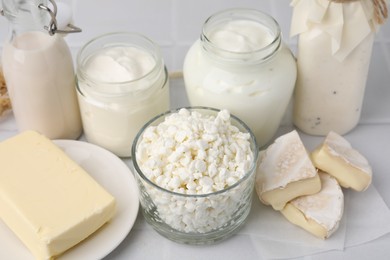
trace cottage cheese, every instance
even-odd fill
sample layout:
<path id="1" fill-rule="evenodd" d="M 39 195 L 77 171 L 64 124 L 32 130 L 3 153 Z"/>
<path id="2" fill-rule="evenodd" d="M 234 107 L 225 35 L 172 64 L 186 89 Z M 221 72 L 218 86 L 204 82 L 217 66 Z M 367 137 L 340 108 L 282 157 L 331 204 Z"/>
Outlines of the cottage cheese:
<path id="1" fill-rule="evenodd" d="M 137 163 L 146 177 L 160 188 L 154 186 L 144 182 L 145 191 L 152 201 L 156 209 L 159 218 L 174 229 L 185 232 L 207 232 L 223 226 L 241 212 L 241 208 L 250 200 L 253 188 L 253 178 L 246 178 L 255 168 L 255 156 L 251 146 L 250 134 L 242 132 L 230 123 L 230 113 L 226 110 L 222 110 L 215 116 L 202 114 L 198 112 L 183 109 L 166 117 L 165 121 L 156 126 L 151 126 L 146 129 L 137 147 L 136 157 Z M 240 185 L 234 185 L 244 178 Z"/>

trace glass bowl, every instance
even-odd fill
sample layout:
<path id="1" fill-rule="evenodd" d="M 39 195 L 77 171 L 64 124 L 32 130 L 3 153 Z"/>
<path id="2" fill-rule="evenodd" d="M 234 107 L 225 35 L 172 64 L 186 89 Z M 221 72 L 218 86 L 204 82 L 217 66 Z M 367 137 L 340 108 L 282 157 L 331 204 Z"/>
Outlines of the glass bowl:
<path id="1" fill-rule="evenodd" d="M 211 244 L 231 236 L 245 221 L 250 212 L 258 154 L 258 147 L 254 136 L 250 129 L 239 119 L 233 115 L 219 115 L 220 110 L 203 107 L 189 107 L 166 112 L 151 119 L 138 133 L 133 143 L 132 152 L 133 171 L 136 177 L 140 192 L 141 211 L 146 220 L 158 233 L 173 241 L 188 244 Z M 192 114 L 205 118 L 211 116 L 213 121 L 222 118 L 222 125 L 217 132 L 230 124 L 235 131 L 245 136 L 244 140 L 233 138 L 227 135 L 225 140 L 238 140 L 245 149 L 238 153 L 239 148 L 225 149 L 236 145 L 230 143 L 223 148 L 219 143 L 219 152 L 212 154 L 218 144 L 218 139 L 205 135 L 196 141 L 188 142 L 190 138 L 182 137 L 183 130 L 188 124 L 196 129 L 201 127 L 189 119 L 186 123 L 177 122 L 183 129 L 162 126 L 166 119 L 179 113 Z M 176 145 L 172 147 L 172 140 L 168 138 L 162 141 L 153 139 L 156 131 L 160 126 L 162 133 L 172 132 L 177 139 Z M 147 152 L 158 154 L 150 161 Z M 199 165 L 203 166 L 203 173 L 199 173 Z M 183 155 L 191 153 L 189 157 Z"/>

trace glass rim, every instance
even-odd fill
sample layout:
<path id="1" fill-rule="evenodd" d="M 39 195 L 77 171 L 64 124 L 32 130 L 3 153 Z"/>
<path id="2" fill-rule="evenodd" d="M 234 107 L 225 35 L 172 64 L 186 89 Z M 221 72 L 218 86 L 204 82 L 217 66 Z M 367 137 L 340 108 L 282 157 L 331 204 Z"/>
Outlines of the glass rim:
<path id="1" fill-rule="evenodd" d="M 250 140 L 251 148 L 254 147 L 253 156 L 253 160 L 250 168 L 246 171 L 245 175 L 232 185 L 218 191 L 200 194 L 188 194 L 177 192 L 172 191 L 164 188 L 158 185 L 145 176 L 143 172 L 140 168 L 137 162 L 136 150 L 138 145 L 138 141 L 142 136 L 146 129 L 150 126 L 156 121 L 161 118 L 165 118 L 167 115 L 175 113 L 182 109 L 186 109 L 190 111 L 199 110 L 210 111 L 218 113 L 222 110 L 220 109 L 210 107 L 200 106 L 187 106 L 169 110 L 154 117 L 147 122 L 139 131 L 134 139 L 131 150 L 132 165 L 137 174 L 145 181 L 150 185 L 155 188 L 166 193 L 176 196 L 187 198 L 205 198 L 210 196 L 219 195 L 229 191 L 235 188 L 249 178 L 252 174 L 256 174 L 255 171 L 256 171 L 258 158 L 259 150 L 254 134 L 251 130 L 241 119 L 230 113 L 230 117 L 232 118 L 242 127 L 250 134 Z"/>
<path id="2" fill-rule="evenodd" d="M 118 31 L 116 32 L 111 32 L 99 35 L 94 37 L 85 43 L 80 49 L 77 53 L 76 60 L 77 68 L 76 75 L 77 78 L 80 73 L 81 76 L 89 81 L 96 83 L 108 85 L 114 85 L 119 86 L 131 84 L 138 81 L 148 77 L 157 71 L 162 67 L 165 67 L 162 57 L 161 49 L 160 49 L 159 45 L 152 40 L 148 37 L 142 34 L 137 32 L 123 31 Z M 93 77 L 91 77 L 81 69 L 84 61 L 92 56 L 94 52 L 90 54 L 83 58 L 82 57 L 83 52 L 88 48 L 94 43 L 100 40 L 108 38 L 114 36 L 121 36 L 136 37 L 148 43 L 153 49 L 153 53 L 149 52 L 155 60 L 155 63 L 152 69 L 142 76 L 135 79 L 124 81 L 115 82 L 98 80 Z M 115 41 L 111 42 L 112 46 L 118 46 L 117 44 L 123 43 L 127 44 L 127 42 L 121 41 L 113 42 Z M 143 50 L 147 51 L 144 47 Z M 136 47 L 139 44 L 135 44 Z"/>
<path id="3" fill-rule="evenodd" d="M 100 97 L 121 98 L 125 95 L 138 93 L 149 90 L 152 88 L 141 89 L 135 90 L 131 88 L 125 91 L 122 90 L 121 92 L 113 93 L 106 91 L 96 91 L 92 89 L 93 90 L 84 88 L 86 87 L 81 87 L 79 76 L 78 78 L 76 74 L 75 77 L 75 86 L 77 93 L 78 93 L 85 98 L 89 98 L 89 96 L 93 91 L 93 96 L 96 97 Z M 166 85 L 167 87 L 167 82 L 169 81 L 169 77 L 167 68 L 164 65 L 163 70 L 163 79 L 158 87 L 158 89 L 163 89 Z M 116 88 L 120 88 L 122 86 L 114 83 L 108 83 L 114 85 L 115 85 Z M 135 82 L 132 82 L 128 83 L 122 83 L 127 86 L 129 84 L 130 84 Z M 96 100 L 94 100 L 94 102 L 99 102 Z"/>
<path id="4" fill-rule="evenodd" d="M 272 48 L 270 47 L 276 45 L 275 52 L 281 44 L 281 29 L 279 23 L 270 15 L 262 11 L 256 9 L 244 8 L 231 8 L 229 9 L 223 10 L 215 13 L 207 18 L 202 27 L 200 39 L 205 43 L 211 47 L 228 54 L 237 55 L 251 55 L 265 51 Z M 264 18 L 272 24 L 275 28 L 271 28 L 273 33 L 273 40 L 263 47 L 250 51 L 245 51 L 241 52 L 224 49 L 220 47 L 211 41 L 207 35 L 208 34 L 206 30 L 207 26 L 209 26 L 212 21 L 220 18 L 227 14 L 236 15 L 243 15 L 250 14 L 256 17 L 260 18 Z M 243 17 L 241 19 L 251 20 Z"/>

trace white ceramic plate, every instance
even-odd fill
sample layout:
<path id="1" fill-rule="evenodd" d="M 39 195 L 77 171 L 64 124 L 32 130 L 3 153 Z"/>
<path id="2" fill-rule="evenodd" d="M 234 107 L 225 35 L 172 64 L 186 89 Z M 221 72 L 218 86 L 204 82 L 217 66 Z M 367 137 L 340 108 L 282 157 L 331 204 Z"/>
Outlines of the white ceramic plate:
<path id="1" fill-rule="evenodd" d="M 93 260 L 103 258 L 116 248 L 125 238 L 133 226 L 138 213 L 139 204 L 138 189 L 133 175 L 130 170 L 123 161 L 110 152 L 95 145 L 86 142 L 69 140 L 56 140 L 55 143 L 64 150 L 67 154 L 90 174 L 98 182 L 117 199 L 117 212 L 113 219 L 94 234 L 78 245 L 68 251 L 58 258 L 59 260 L 74 259 Z M 0 259 L 34 260 L 31 253 L 4 223 L 0 220 Z"/>

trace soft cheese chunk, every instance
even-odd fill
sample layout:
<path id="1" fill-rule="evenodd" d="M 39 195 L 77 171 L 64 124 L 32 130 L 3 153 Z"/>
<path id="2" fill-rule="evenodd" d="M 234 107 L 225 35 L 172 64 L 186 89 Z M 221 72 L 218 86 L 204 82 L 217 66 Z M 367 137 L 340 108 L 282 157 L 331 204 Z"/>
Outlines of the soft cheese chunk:
<path id="1" fill-rule="evenodd" d="M 323 172 L 319 173 L 321 179 L 322 185 L 321 191 L 312 195 L 301 196 L 289 202 L 281 212 L 288 220 L 294 224 L 299 226 L 318 237 L 324 239 L 328 238 L 333 233 L 337 230 L 338 226 L 343 214 L 344 204 L 344 198 L 342 190 L 336 179 L 329 175 Z"/>
<path id="2" fill-rule="evenodd" d="M 261 154 L 258 168 L 256 176 L 256 191 L 261 201 L 277 210 L 281 210 L 287 202 L 299 196 L 317 193 L 321 188 L 321 183 L 317 171 L 313 165 L 305 148 L 297 132 L 295 130 L 280 137 L 264 151 Z"/>
<path id="3" fill-rule="evenodd" d="M 0 217 L 26 245 L 37 259 L 47 259 L 60 254 L 83 240 L 113 217 L 115 210 L 115 199 L 79 166 L 73 161 L 59 148 L 44 136 L 32 131 L 27 131 L 0 143 Z"/>
<path id="4" fill-rule="evenodd" d="M 334 132 L 330 132 L 320 146 L 312 152 L 311 157 L 313 162 L 316 167 L 328 173 L 337 179 L 342 187 L 349 188 L 359 191 L 365 190 L 370 185 L 372 178 L 372 170 L 366 158 L 359 153 L 359 152 L 352 148 L 351 144 L 344 138 Z"/>

